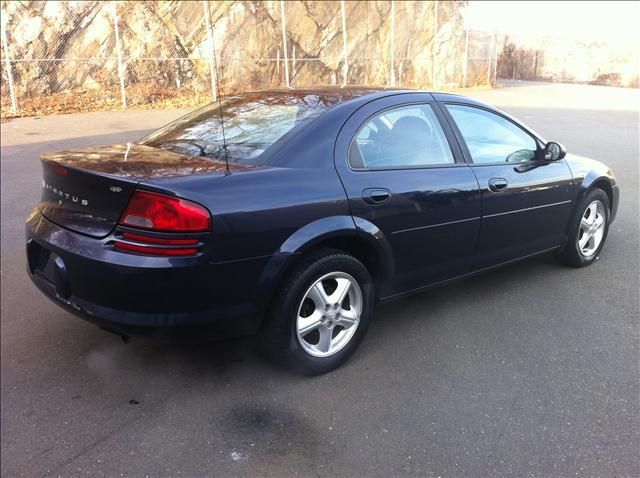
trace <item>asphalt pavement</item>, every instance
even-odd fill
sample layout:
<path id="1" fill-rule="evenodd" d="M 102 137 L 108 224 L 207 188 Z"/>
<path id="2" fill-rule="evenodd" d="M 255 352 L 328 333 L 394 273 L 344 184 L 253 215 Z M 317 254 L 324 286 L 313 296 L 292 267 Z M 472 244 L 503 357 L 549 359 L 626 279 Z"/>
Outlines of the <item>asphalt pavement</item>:
<path id="1" fill-rule="evenodd" d="M 252 338 L 200 345 L 169 345 L 138 341 L 127 344 L 58 308 L 35 289 L 25 272 L 24 219 L 41 196 L 39 154 L 44 151 L 134 140 L 185 112 L 176 110 L 93 113 L 18 119 L 1 124 L 1 476 L 418 476 L 471 477 L 640 476 L 639 299 L 639 90 L 548 84 L 516 84 L 503 89 L 470 91 L 471 96 L 499 105 L 530 125 L 548 139 L 565 143 L 568 151 L 602 160 L 613 168 L 621 188 L 620 210 L 598 262 L 586 269 L 565 268 L 545 256 L 380 307 L 360 351 L 343 368 L 321 377 L 305 378 L 291 373 L 259 355 Z"/>

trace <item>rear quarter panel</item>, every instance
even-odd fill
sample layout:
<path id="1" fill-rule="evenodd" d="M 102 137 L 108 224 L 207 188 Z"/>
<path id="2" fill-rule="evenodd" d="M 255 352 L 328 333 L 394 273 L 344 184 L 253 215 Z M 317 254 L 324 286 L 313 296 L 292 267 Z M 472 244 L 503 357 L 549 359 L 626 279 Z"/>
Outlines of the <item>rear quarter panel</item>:
<path id="1" fill-rule="evenodd" d="M 212 240 L 208 256 L 210 262 L 219 263 L 268 256 L 280 253 L 282 246 L 290 236 L 307 225 L 323 218 L 350 216 L 349 206 L 343 189 L 334 168 L 278 168 L 260 167 L 249 171 L 214 177 L 200 177 L 165 183 L 158 181 L 142 185 L 151 188 L 169 189 L 176 194 L 201 203 L 209 209 L 212 215 Z"/>

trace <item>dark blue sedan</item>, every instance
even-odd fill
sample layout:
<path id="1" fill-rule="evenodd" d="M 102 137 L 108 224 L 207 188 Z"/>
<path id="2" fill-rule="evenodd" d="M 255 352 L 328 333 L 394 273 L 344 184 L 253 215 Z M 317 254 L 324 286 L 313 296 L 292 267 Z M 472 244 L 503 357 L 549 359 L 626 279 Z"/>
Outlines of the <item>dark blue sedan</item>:
<path id="1" fill-rule="evenodd" d="M 549 142 L 503 111 L 458 95 L 402 90 L 330 89 L 261 91 L 233 96 L 188 114 L 135 143 L 95 147 L 43 155 L 43 198 L 27 220 L 28 271 L 35 285 L 56 303 L 105 329 L 126 337 L 138 335 L 167 341 L 260 333 L 266 350 L 292 368 L 311 375 L 326 372 L 340 365 L 355 351 L 365 335 L 376 304 L 542 253 L 554 253 L 562 263 L 578 267 L 593 263 L 601 251 L 619 202 L 618 187 L 610 168 L 594 160 L 568 155 L 559 143 Z"/>

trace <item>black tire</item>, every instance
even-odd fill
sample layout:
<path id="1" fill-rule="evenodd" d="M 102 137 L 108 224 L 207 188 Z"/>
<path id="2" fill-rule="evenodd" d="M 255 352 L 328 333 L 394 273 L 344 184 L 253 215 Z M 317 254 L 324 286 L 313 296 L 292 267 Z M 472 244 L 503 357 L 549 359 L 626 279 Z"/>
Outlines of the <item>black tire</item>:
<path id="1" fill-rule="evenodd" d="M 574 267 L 584 267 L 589 265 L 596 261 L 606 241 L 609 227 L 610 202 L 606 193 L 599 188 L 595 188 L 586 195 L 577 207 L 575 216 L 571 220 L 570 230 L 567 243 L 563 251 L 557 255 L 558 260 L 564 264 Z M 595 201 L 600 201 L 604 206 L 604 232 L 600 243 L 593 253 L 585 256 L 581 251 L 578 242 L 580 238 L 580 224 L 588 206 Z"/>
<path id="2" fill-rule="evenodd" d="M 364 338 L 373 313 L 374 303 L 374 289 L 371 277 L 364 265 L 354 257 L 341 251 L 332 249 L 319 249 L 299 259 L 289 272 L 283 282 L 269 309 L 268 316 L 262 331 L 262 343 L 268 354 L 289 368 L 305 375 L 319 375 L 335 369 L 344 363 L 356 350 Z M 356 330 L 344 347 L 332 355 L 325 357 L 316 357 L 304 350 L 298 337 L 296 326 L 299 307 L 309 288 L 319 279 L 325 275 L 334 272 L 346 273 L 356 280 L 362 295 L 362 309 Z"/>

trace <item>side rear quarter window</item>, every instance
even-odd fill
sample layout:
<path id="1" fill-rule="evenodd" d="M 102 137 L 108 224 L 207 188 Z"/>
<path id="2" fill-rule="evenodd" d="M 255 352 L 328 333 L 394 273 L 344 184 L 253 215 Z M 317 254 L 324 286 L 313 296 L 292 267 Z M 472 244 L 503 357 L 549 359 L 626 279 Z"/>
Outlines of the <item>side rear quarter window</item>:
<path id="1" fill-rule="evenodd" d="M 475 107 L 450 104 L 446 106 L 464 139 L 474 164 L 515 163 L 533 160 L 536 156 L 537 144 L 534 138 L 509 120 L 497 114 Z"/>
<path id="2" fill-rule="evenodd" d="M 378 169 L 424 167 L 439 165 L 454 164 L 454 158 L 444 133 L 430 105 L 424 104 L 415 104 L 395 107 L 381 112 L 366 121 L 357 132 L 349 150 L 349 164 L 354 169 Z"/>

